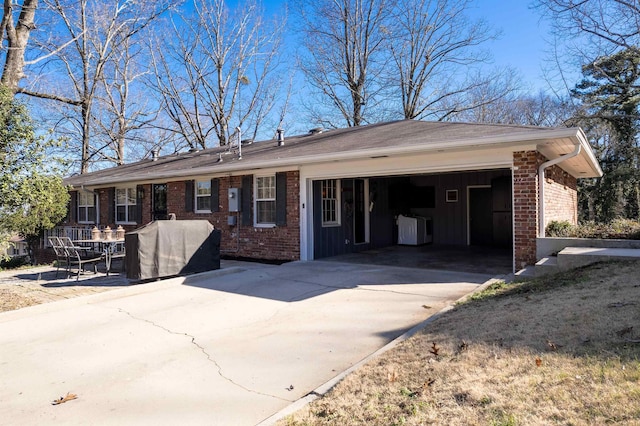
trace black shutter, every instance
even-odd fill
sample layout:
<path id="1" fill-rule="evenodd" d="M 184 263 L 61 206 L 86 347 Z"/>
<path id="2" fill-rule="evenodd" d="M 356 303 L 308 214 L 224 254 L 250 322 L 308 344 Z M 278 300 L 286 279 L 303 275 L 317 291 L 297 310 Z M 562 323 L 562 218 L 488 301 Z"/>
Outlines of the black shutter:
<path id="1" fill-rule="evenodd" d="M 219 204 L 219 180 L 220 179 L 214 178 L 212 179 L 211 180 L 211 210 L 212 212 L 216 212 L 220 211 Z"/>
<path id="2" fill-rule="evenodd" d="M 252 226 L 253 224 L 252 206 L 253 202 L 252 200 L 253 190 L 253 175 L 246 175 L 242 177 L 242 193 L 241 197 L 242 219 L 242 226 Z"/>
<path id="3" fill-rule="evenodd" d="M 77 223 L 78 203 L 78 192 L 76 191 L 71 191 L 70 194 L 70 201 L 69 201 L 67 221 L 73 223 Z"/>
<path id="4" fill-rule="evenodd" d="M 107 225 L 115 224 L 115 188 L 112 187 L 107 189 Z"/>
<path id="5" fill-rule="evenodd" d="M 143 198 L 142 198 L 144 191 L 143 185 L 137 185 L 136 188 L 136 215 L 135 222 L 139 224 L 143 223 L 142 222 L 143 204 Z"/>
<path id="6" fill-rule="evenodd" d="M 98 192 L 93 191 L 94 207 L 94 214 L 92 219 L 96 225 L 100 223 L 99 201 L 99 197 Z"/>
<path id="7" fill-rule="evenodd" d="M 287 176 L 286 172 L 280 172 L 276 174 L 276 226 L 286 226 L 287 206 L 287 189 L 286 185 L 287 181 Z"/>
<path id="8" fill-rule="evenodd" d="M 187 180 L 189 181 L 185 181 L 185 211 L 188 212 L 193 212 L 194 210 L 194 181 L 192 180 Z"/>

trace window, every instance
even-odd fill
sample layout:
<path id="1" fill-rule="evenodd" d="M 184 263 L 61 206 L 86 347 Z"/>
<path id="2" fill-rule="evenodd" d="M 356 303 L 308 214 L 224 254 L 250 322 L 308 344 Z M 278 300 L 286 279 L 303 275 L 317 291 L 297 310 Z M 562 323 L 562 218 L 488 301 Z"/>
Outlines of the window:
<path id="1" fill-rule="evenodd" d="M 211 212 L 211 180 L 205 181 L 196 181 L 195 192 L 196 203 L 195 208 L 196 212 Z"/>
<path id="2" fill-rule="evenodd" d="M 321 183 L 322 205 L 322 226 L 335 226 L 340 225 L 340 209 L 339 211 L 340 203 L 339 196 L 340 192 L 339 181 L 333 179 L 331 180 L 323 180 Z"/>
<path id="3" fill-rule="evenodd" d="M 83 191 L 78 191 L 78 223 L 93 223 L 95 220 L 95 197 L 93 192 Z"/>
<path id="4" fill-rule="evenodd" d="M 256 211 L 255 224 L 258 226 L 262 225 L 275 226 L 276 220 L 276 181 L 275 174 L 271 176 L 256 177 L 255 184 L 255 213 Z"/>
<path id="5" fill-rule="evenodd" d="M 116 223 L 136 223 L 136 188 L 116 188 L 115 198 L 116 210 Z"/>

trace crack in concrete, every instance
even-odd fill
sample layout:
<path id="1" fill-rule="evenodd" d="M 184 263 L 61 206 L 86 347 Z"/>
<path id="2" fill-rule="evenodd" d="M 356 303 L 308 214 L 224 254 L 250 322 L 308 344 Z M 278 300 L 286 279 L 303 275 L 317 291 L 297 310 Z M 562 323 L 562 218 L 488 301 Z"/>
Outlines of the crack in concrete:
<path id="1" fill-rule="evenodd" d="M 191 339 L 191 343 L 205 355 L 208 361 L 215 365 L 219 376 L 233 385 L 242 389 L 248 392 L 276 399 L 288 402 L 292 402 L 291 400 L 279 397 L 278 396 L 265 393 L 246 387 L 223 374 L 222 368 L 214 358 L 207 352 L 203 346 L 196 342 L 196 337 L 185 332 L 176 332 L 154 322 L 146 319 L 137 317 L 122 308 L 117 307 L 118 311 L 125 314 L 135 320 L 145 322 L 166 332 L 174 335 L 185 336 Z"/>

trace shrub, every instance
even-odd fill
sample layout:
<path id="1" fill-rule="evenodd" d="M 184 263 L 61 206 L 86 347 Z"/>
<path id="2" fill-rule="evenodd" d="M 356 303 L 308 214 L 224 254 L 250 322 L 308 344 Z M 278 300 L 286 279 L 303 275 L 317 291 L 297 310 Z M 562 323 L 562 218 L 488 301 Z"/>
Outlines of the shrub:
<path id="1" fill-rule="evenodd" d="M 585 222 L 575 226 L 566 221 L 553 221 L 549 223 L 546 229 L 547 235 L 551 237 L 566 237 L 589 238 L 612 239 L 640 239 L 640 222 L 636 220 L 626 219 L 616 219 L 609 223 Z"/>
<path id="2" fill-rule="evenodd" d="M 0 261 L 0 270 L 5 269 L 16 269 L 29 264 L 29 260 L 27 256 L 18 256 L 7 259 Z"/>
<path id="3" fill-rule="evenodd" d="M 569 237 L 574 236 L 575 232 L 574 227 L 570 222 L 566 221 L 551 221 L 547 226 L 546 231 L 546 235 L 553 237 Z"/>

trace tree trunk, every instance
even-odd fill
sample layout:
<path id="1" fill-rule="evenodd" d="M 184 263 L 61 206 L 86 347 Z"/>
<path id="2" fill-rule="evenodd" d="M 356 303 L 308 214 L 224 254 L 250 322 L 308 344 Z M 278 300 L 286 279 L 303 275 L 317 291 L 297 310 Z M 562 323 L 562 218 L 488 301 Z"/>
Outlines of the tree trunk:
<path id="1" fill-rule="evenodd" d="M 14 93 L 16 93 L 20 80 L 25 76 L 23 70 L 25 63 L 24 57 L 31 30 L 34 28 L 34 18 L 36 10 L 38 6 L 38 0 L 24 0 L 19 17 L 18 22 L 14 27 L 13 16 L 13 7 L 12 0 L 4 0 L 4 14 L 2 22 L 3 30 L 6 30 L 7 44 L 7 50 L 6 59 L 1 80 L 2 84 L 6 86 Z"/>

